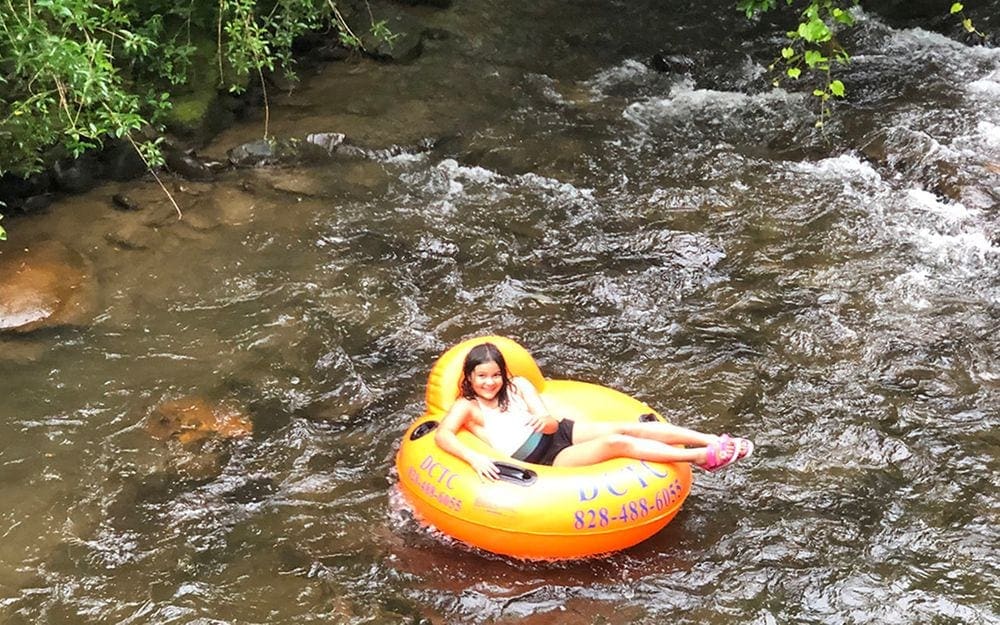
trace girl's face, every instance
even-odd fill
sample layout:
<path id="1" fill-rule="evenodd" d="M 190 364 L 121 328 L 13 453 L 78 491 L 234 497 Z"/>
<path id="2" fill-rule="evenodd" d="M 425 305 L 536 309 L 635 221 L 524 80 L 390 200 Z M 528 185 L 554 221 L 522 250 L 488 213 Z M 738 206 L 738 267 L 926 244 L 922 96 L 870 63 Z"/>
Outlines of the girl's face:
<path id="1" fill-rule="evenodd" d="M 491 361 L 477 365 L 470 374 L 469 379 L 473 392 L 478 396 L 484 399 L 491 400 L 495 398 L 503 386 L 503 378 L 501 370 L 497 363 Z"/>

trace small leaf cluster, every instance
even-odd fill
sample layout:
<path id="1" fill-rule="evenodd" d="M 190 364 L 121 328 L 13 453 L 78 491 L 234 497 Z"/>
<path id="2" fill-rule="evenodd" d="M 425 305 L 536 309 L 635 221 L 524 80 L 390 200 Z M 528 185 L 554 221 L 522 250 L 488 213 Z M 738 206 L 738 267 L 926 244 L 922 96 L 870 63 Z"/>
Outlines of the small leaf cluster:
<path id="1" fill-rule="evenodd" d="M 951 5 L 950 14 L 954 15 L 958 15 L 961 20 L 962 25 L 966 32 L 977 35 L 981 38 L 985 38 L 986 34 L 978 30 L 974 25 L 972 19 L 967 17 L 964 12 L 964 6 L 961 2 L 956 2 Z"/>
<path id="2" fill-rule="evenodd" d="M 836 32 L 839 28 L 854 26 L 855 19 L 847 6 L 835 0 L 810 0 L 800 10 L 798 27 L 785 33 L 789 43 L 781 49 L 779 57 L 768 68 L 775 73 L 781 65 L 781 75 L 773 79 L 773 84 L 778 87 L 784 79 L 798 80 L 807 74 L 816 77 L 816 85 L 812 91 L 820 105 L 820 113 L 816 123 L 817 127 L 823 127 L 830 114 L 829 101 L 833 98 L 843 98 L 846 94 L 846 87 L 842 81 L 833 77 L 832 70 L 835 64 L 847 65 L 850 61 L 850 56 L 836 40 Z M 760 12 L 775 8 L 777 0 L 743 0 L 737 4 L 750 18 Z M 794 0 L 785 0 L 786 5 L 792 6 Z"/>

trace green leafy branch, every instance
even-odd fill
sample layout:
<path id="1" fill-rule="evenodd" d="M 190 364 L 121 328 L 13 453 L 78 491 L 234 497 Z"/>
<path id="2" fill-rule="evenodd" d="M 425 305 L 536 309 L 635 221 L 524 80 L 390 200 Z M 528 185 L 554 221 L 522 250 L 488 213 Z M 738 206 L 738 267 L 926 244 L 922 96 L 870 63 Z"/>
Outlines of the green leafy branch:
<path id="1" fill-rule="evenodd" d="M 780 64 L 784 70 L 771 80 L 774 86 L 780 86 L 784 79 L 798 80 L 806 74 L 819 77 L 816 87 L 811 91 L 819 104 L 819 115 L 814 125 L 822 129 L 831 115 L 830 103 L 832 99 L 846 97 L 845 83 L 833 76 L 834 65 L 848 65 L 851 57 L 836 40 L 835 33 L 838 28 L 854 26 L 855 20 L 849 10 L 834 0 L 812 0 L 801 13 L 797 28 L 786 33 L 788 44 L 781 49 L 780 56 L 768 66 L 770 71 L 777 72 Z M 775 8 L 777 0 L 745 0 L 737 6 L 751 17 L 757 13 Z M 791 5 L 793 0 L 786 0 L 786 5 Z"/>
<path id="2" fill-rule="evenodd" d="M 368 51 L 361 37 L 353 31 L 340 11 L 332 0 L 328 0 L 332 13 L 339 28 L 339 40 L 345 47 L 364 51 Z M 376 41 L 384 41 L 391 50 L 394 43 L 400 35 L 391 31 L 388 27 L 386 20 L 376 20 L 373 13 L 369 1 L 365 0 L 365 6 L 368 14 L 370 25 L 369 32 Z"/>
<path id="3" fill-rule="evenodd" d="M 831 102 L 836 98 L 844 98 L 847 90 L 843 82 L 834 77 L 833 70 L 836 65 L 846 65 L 850 63 L 850 55 L 836 40 L 837 29 L 854 26 L 855 20 L 846 4 L 849 0 L 809 0 L 800 14 L 800 20 L 796 29 L 787 32 L 788 44 L 782 47 L 780 54 L 769 66 L 769 71 L 779 73 L 772 80 L 773 86 L 779 86 L 784 79 L 798 80 L 807 76 L 818 76 L 819 80 L 812 93 L 818 100 L 820 109 L 816 127 L 823 128 L 831 114 Z M 748 19 L 777 8 L 779 0 L 737 0 L 736 7 L 745 13 Z M 951 5 L 950 14 L 959 16 L 966 32 L 985 38 L 985 34 L 977 29 L 970 18 L 965 15 L 962 2 L 955 2 Z M 791 6 L 795 0 L 784 0 L 784 5 Z M 860 0 L 850 0 L 850 4 L 858 5 Z"/>
<path id="4" fill-rule="evenodd" d="M 122 27 L 125 16 L 117 5 L 70 5 L 56 0 L 40 0 L 26 5 L 6 0 L 6 9 L 0 12 L 0 56 L 8 60 L 6 70 L 0 79 L 7 89 L 0 99 L 0 149 L 8 160 L 12 154 L 21 158 L 15 163 L 0 163 L 0 174 L 9 169 L 26 175 L 42 167 L 43 153 L 49 146 L 62 143 L 69 155 L 76 157 L 88 149 L 100 146 L 104 136 L 122 137 L 140 128 L 145 122 L 139 97 L 128 91 L 122 74 L 113 62 L 116 47 L 139 50 L 155 47 L 153 42 Z"/>
<path id="5" fill-rule="evenodd" d="M 959 16 L 963 27 L 968 33 L 977 35 L 984 40 L 986 37 L 985 33 L 977 30 L 973 23 L 972 19 L 967 17 L 964 12 L 964 6 L 961 2 L 956 2 L 951 5 L 950 14 Z"/>

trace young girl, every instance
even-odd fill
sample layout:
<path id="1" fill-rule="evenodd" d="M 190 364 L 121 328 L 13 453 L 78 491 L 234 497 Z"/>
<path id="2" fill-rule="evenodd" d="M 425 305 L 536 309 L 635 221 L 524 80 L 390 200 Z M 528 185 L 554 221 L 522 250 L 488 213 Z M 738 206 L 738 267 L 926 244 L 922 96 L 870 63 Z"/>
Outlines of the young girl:
<path id="1" fill-rule="evenodd" d="M 618 457 L 664 462 L 690 462 L 712 472 L 751 454 L 754 446 L 749 440 L 726 435 L 714 436 L 662 422 L 636 423 L 580 422 L 552 417 L 532 384 L 524 378 L 511 378 L 502 354 L 493 343 L 482 343 L 472 348 L 464 361 L 459 397 L 437 429 L 435 440 L 440 447 L 470 464 L 481 477 L 497 480 L 499 473 L 491 458 L 464 445 L 455 435 L 464 427 L 502 453 L 525 462 L 556 466 L 576 466 L 587 465 Z"/>

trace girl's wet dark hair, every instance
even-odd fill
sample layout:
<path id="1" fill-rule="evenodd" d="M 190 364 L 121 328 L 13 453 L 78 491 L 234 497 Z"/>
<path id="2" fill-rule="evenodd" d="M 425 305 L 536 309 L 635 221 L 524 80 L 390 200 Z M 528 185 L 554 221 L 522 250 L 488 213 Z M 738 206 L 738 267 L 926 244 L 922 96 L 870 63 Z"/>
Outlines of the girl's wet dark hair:
<path id="1" fill-rule="evenodd" d="M 498 405 L 501 410 L 506 410 L 509 402 L 508 390 L 510 386 L 510 375 L 504 358 L 501 352 L 493 343 L 486 342 L 473 347 L 466 356 L 463 366 L 463 374 L 459 384 L 462 397 L 470 400 L 475 399 L 476 395 L 472 388 L 470 376 L 478 365 L 493 362 L 497 364 L 500 370 L 502 379 L 502 385 L 497 395 Z"/>

